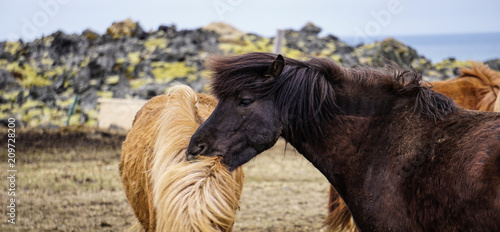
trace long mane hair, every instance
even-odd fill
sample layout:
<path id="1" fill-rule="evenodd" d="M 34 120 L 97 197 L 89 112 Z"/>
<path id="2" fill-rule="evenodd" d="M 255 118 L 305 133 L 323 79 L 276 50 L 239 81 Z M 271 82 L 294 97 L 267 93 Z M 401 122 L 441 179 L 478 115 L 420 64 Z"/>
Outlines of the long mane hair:
<path id="1" fill-rule="evenodd" d="M 471 68 L 465 67 L 460 68 L 461 75 L 456 78 L 471 78 L 478 79 L 482 85 L 478 87 L 476 92 L 478 97 L 480 100 L 477 105 L 477 110 L 484 111 L 492 111 L 494 107 L 495 102 L 498 97 L 500 88 L 500 75 L 496 72 L 492 70 L 486 65 L 477 63 L 473 63 Z"/>
<path id="2" fill-rule="evenodd" d="M 441 119 L 456 108 L 453 101 L 441 94 L 435 93 L 426 86 L 421 84 L 422 76 L 414 70 L 403 71 L 394 64 L 385 69 L 379 69 L 363 67 L 347 69 L 342 67 L 329 58 L 313 58 L 307 61 L 285 58 L 285 68 L 279 77 L 266 77 L 265 73 L 277 56 L 270 53 L 249 53 L 244 55 L 232 56 L 216 56 L 209 58 L 205 65 L 213 74 L 211 86 L 214 94 L 220 99 L 236 94 L 242 90 L 248 90 L 263 97 L 274 97 L 274 101 L 277 107 L 288 132 L 298 132 L 292 136 L 311 143 L 323 134 L 323 124 L 335 121 L 336 117 L 345 113 L 341 97 L 341 88 L 348 86 L 353 93 L 367 91 L 373 94 L 373 98 L 367 98 L 366 101 L 376 101 L 381 98 L 401 97 L 414 99 L 413 110 L 418 114 L 430 120 L 436 121 Z"/>
<path id="3" fill-rule="evenodd" d="M 222 163 L 219 157 L 205 157 L 195 162 L 185 162 L 185 152 L 191 136 L 199 126 L 198 100 L 197 95 L 192 89 L 186 86 L 178 86 L 170 92 L 172 96 L 167 102 L 168 110 L 164 111 L 157 122 L 158 129 L 154 149 L 154 156 L 151 177 L 153 184 L 154 205 L 156 206 L 157 218 L 156 230 L 161 231 L 231 231 L 236 215 L 242 190 L 243 176 L 241 168 L 230 173 Z"/>
<path id="4" fill-rule="evenodd" d="M 220 158 L 214 157 L 205 157 L 193 162 L 185 162 L 185 151 L 192 135 L 200 125 L 211 113 L 215 107 L 216 101 L 213 97 L 196 93 L 188 86 L 180 85 L 171 89 L 169 93 L 151 99 L 137 114 L 131 130 L 123 144 L 120 168 L 122 181 L 127 198 L 140 224 L 133 226 L 131 230 L 162 231 L 231 231 L 236 218 L 236 213 L 242 191 L 244 174 L 241 167 L 231 172 L 222 164 Z"/>

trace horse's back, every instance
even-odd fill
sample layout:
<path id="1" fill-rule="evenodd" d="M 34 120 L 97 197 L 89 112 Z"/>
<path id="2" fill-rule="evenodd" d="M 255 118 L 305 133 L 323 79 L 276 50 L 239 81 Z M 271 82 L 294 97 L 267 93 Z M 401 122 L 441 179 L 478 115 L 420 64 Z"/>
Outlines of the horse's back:
<path id="1" fill-rule="evenodd" d="M 477 110 L 477 106 L 480 100 L 478 97 L 478 89 L 482 88 L 482 84 L 478 79 L 474 78 L 456 78 L 456 79 L 445 81 L 441 81 L 431 82 L 432 90 L 443 94 L 450 98 L 454 99 L 455 103 L 464 108 L 468 109 Z"/>
<path id="2" fill-rule="evenodd" d="M 413 174 L 404 180 L 405 197 L 410 208 L 416 210 L 413 214 L 415 221 L 419 221 L 425 230 L 454 231 L 500 231 L 500 114 L 496 113 L 464 110 L 460 110 L 456 114 L 431 130 L 432 142 L 423 144 L 426 148 L 421 147 L 423 162 L 416 166 Z"/>

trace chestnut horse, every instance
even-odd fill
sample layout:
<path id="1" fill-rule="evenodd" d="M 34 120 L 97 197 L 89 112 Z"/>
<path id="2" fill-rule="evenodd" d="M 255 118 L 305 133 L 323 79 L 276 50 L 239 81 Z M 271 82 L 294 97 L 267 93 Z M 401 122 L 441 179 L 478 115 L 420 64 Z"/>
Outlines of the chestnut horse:
<path id="1" fill-rule="evenodd" d="M 243 185 L 244 171 L 240 168 L 231 173 L 220 163 L 220 158 L 195 160 L 197 162 L 186 162 L 184 154 L 191 136 L 202 122 L 208 117 L 215 107 L 217 102 L 213 97 L 203 94 L 198 94 L 188 86 L 179 85 L 172 88 L 168 94 L 157 96 L 148 101 L 136 115 L 132 128 L 123 144 L 120 165 L 120 174 L 123 187 L 129 203 L 139 223 L 129 230 L 144 231 L 232 231 L 232 227 L 235 220 Z"/>
<path id="2" fill-rule="evenodd" d="M 443 81 L 433 82 L 428 85 L 435 91 L 441 93 L 453 99 L 457 105 L 463 108 L 472 110 L 491 111 L 500 112 L 500 96 L 499 92 L 500 86 L 500 75 L 496 72 L 492 70 L 486 65 L 477 63 L 473 63 L 471 68 L 465 67 L 460 69 L 461 75 L 454 79 Z M 357 231 L 350 212 L 344 201 L 340 198 L 334 188 L 330 186 L 329 209 L 329 214 L 324 224 L 328 227 L 328 231 Z"/>
<path id="3" fill-rule="evenodd" d="M 469 111 L 456 106 L 452 99 L 433 91 L 427 86 L 421 84 L 421 76 L 413 70 L 399 71 L 396 67 L 386 70 L 367 68 L 344 69 L 331 60 L 315 58 L 305 62 L 265 53 L 251 53 L 238 56 L 215 57 L 207 61 L 207 66 L 214 74 L 211 86 L 219 102 L 212 114 L 193 134 L 186 153 L 186 158 L 190 160 L 200 156 L 220 156 L 231 171 L 275 144 L 281 135 L 319 170 L 331 183 L 349 207 L 357 227 L 362 231 L 500 231 L 500 113 Z"/>

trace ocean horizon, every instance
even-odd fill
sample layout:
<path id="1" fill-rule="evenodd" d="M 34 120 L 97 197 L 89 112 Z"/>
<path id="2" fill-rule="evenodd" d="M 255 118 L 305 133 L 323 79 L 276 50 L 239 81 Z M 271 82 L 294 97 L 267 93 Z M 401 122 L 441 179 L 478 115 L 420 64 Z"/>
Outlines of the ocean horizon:
<path id="1" fill-rule="evenodd" d="M 480 61 L 482 62 L 493 59 L 500 59 L 500 32 L 495 32 L 493 33 L 480 33 L 458 34 L 430 35 L 412 35 L 390 36 L 381 36 L 369 37 L 364 41 L 360 41 L 358 37 L 350 36 L 339 36 L 339 39 L 352 46 L 355 46 L 361 43 L 367 44 L 383 40 L 390 37 L 400 41 L 416 50 L 418 54 L 430 60 L 435 63 L 452 58 L 465 61 L 470 60 Z"/>

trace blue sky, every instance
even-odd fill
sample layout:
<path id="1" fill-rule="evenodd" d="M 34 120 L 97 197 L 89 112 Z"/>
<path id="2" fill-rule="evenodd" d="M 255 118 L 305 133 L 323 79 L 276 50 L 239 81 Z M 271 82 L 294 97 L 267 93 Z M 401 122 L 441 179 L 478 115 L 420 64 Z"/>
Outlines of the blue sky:
<path id="1" fill-rule="evenodd" d="M 334 1 L 320 0 L 296 1 L 233 0 L 147 1 L 65 0 L 37 0 L 33 1 L 4 1 L 0 10 L 0 40 L 21 38 L 26 41 L 61 30 L 67 33 L 79 33 L 88 28 L 102 34 L 112 22 L 130 18 L 139 22 L 145 30 L 156 30 L 158 26 L 175 24 L 179 29 L 192 29 L 214 22 L 223 21 L 243 31 L 269 36 L 273 35 L 278 28 L 288 28 L 299 29 L 309 21 L 323 28 L 322 35 L 330 34 L 342 36 L 382 36 L 436 34 L 447 34 L 487 32 L 500 32 L 500 0 L 477 0 L 473 1 L 455 0 L 390 0 L 378 1 L 368 0 Z"/>

